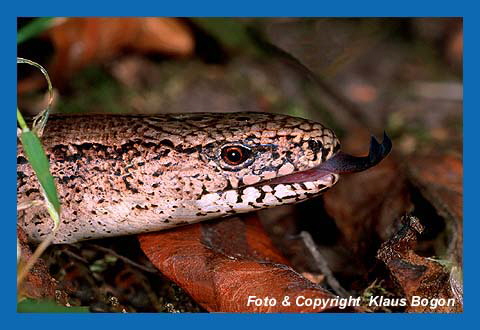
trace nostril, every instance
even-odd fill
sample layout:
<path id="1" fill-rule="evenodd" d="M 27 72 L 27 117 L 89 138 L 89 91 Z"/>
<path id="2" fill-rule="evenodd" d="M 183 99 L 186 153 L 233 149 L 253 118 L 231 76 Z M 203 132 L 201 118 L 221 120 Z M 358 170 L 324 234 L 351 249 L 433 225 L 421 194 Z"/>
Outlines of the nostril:
<path id="1" fill-rule="evenodd" d="M 323 145 L 321 141 L 318 141 L 311 139 L 309 140 L 308 141 L 308 145 L 311 150 L 315 153 L 318 153 L 319 151 L 323 146 Z"/>

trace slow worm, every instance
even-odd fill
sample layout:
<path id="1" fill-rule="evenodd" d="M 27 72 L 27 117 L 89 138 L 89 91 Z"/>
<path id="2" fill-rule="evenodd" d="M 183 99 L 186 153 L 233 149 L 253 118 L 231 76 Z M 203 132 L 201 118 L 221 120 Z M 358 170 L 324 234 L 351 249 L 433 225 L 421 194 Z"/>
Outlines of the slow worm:
<path id="1" fill-rule="evenodd" d="M 62 207 L 62 221 L 53 243 L 69 243 L 90 239 L 162 230 L 205 220 L 286 204 L 297 203 L 318 195 L 335 184 L 341 173 L 365 170 L 377 164 L 391 151 L 391 141 L 385 134 L 381 145 L 372 137 L 369 156 L 355 157 L 340 152 L 340 144 L 333 131 L 318 123 L 299 118 L 276 114 L 246 113 L 215 113 L 169 114 L 152 116 L 134 115 L 51 116 L 41 139 L 51 164 L 51 171 L 55 178 Z M 37 205 L 18 211 L 19 224 L 25 231 L 31 241 L 39 242 L 52 230 L 53 225 L 44 207 Z M 38 183 L 19 145 L 17 157 L 17 199 L 19 204 L 41 199 Z"/>

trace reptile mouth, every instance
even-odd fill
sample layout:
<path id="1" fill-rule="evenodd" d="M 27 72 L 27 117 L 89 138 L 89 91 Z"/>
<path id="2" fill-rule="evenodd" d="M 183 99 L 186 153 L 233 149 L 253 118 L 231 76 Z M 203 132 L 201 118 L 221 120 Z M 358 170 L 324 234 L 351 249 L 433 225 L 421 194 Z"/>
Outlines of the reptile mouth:
<path id="1" fill-rule="evenodd" d="M 369 153 L 367 156 L 359 157 L 347 154 L 340 151 L 328 160 L 313 168 L 303 171 L 298 172 L 261 182 L 259 185 L 282 184 L 299 183 L 310 182 L 325 179 L 328 175 L 359 172 L 366 170 L 380 163 L 390 152 L 393 144 L 384 131 L 383 140 L 381 144 L 372 136 L 371 139 Z"/>

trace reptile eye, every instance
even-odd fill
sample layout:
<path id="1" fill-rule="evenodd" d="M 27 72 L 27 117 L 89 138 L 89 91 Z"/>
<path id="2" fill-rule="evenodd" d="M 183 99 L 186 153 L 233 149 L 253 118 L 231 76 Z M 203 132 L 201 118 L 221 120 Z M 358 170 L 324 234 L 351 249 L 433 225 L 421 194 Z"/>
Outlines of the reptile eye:
<path id="1" fill-rule="evenodd" d="M 221 156 L 224 161 L 228 164 L 233 166 L 238 165 L 242 163 L 248 159 L 250 155 L 250 150 L 244 147 L 240 146 L 227 146 L 222 149 Z"/>

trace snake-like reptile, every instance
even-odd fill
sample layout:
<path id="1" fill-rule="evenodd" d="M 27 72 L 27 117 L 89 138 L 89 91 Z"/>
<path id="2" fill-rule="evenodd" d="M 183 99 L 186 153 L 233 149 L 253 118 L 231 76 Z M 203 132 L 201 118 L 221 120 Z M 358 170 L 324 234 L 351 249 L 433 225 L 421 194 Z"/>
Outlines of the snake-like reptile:
<path id="1" fill-rule="evenodd" d="M 152 116 L 134 115 L 51 116 L 42 138 L 62 205 L 62 222 L 54 238 L 54 243 L 71 243 L 84 240 L 162 230 L 178 226 L 249 211 L 302 201 L 317 195 L 331 187 L 338 181 L 340 173 L 364 170 L 380 162 L 391 150 L 391 142 L 385 134 L 382 145 L 372 138 L 369 156 L 355 157 L 340 152 L 340 144 L 333 131 L 316 122 L 284 115 L 246 112 L 225 114 L 217 113 L 169 114 Z M 18 211 L 19 224 L 31 241 L 39 242 L 51 232 L 53 224 L 44 206 L 38 205 Z M 17 156 L 18 204 L 42 199 L 37 180 L 20 147 Z"/>

